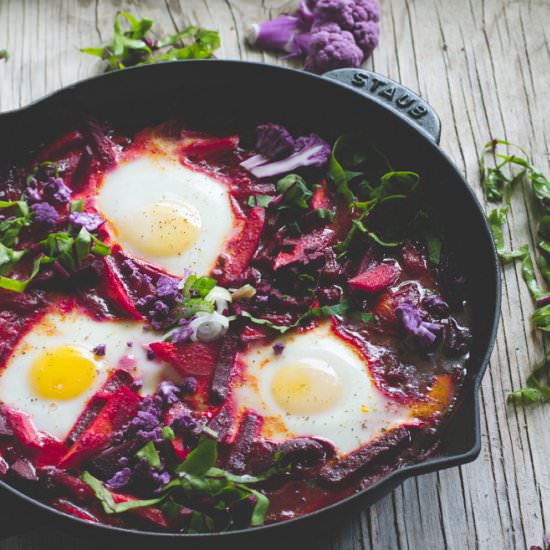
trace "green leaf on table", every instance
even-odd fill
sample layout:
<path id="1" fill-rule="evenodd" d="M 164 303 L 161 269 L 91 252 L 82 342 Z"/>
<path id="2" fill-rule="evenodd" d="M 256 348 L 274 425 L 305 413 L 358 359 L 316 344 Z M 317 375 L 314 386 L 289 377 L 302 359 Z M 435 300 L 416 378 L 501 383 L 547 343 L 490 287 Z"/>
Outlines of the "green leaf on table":
<path id="1" fill-rule="evenodd" d="M 511 393 L 508 397 L 508 401 L 523 405 L 528 405 L 538 403 L 550 402 L 550 386 L 542 382 L 541 378 L 547 375 L 550 367 L 550 354 L 547 354 L 533 369 L 526 382 L 526 386 Z"/>
<path id="2" fill-rule="evenodd" d="M 162 61 L 189 59 L 204 59 L 212 57 L 214 51 L 220 47 L 220 41 L 219 32 L 190 26 L 179 32 L 158 41 L 151 33 L 153 22 L 150 18 L 138 19 L 129 13 L 120 11 L 116 14 L 113 27 L 114 35 L 111 43 L 103 47 L 82 48 L 80 52 L 99 57 L 108 62 L 108 70 L 122 69 L 130 66 L 146 64 Z"/>

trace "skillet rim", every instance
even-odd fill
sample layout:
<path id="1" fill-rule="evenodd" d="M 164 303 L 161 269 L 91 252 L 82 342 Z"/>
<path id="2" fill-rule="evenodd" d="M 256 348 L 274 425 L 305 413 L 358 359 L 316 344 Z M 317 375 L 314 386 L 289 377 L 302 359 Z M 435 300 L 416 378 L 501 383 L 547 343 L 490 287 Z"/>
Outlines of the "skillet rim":
<path id="1" fill-rule="evenodd" d="M 472 400 L 474 428 L 474 439 L 471 449 L 462 453 L 431 458 L 416 464 L 411 464 L 395 470 L 375 483 L 343 499 L 304 515 L 270 524 L 232 531 L 194 534 L 123 528 L 84 520 L 59 510 L 23 492 L 0 479 L 0 491 L 11 493 L 33 508 L 52 516 L 86 530 L 95 531 L 97 535 L 108 534 L 131 537 L 158 537 L 164 540 L 185 540 L 202 542 L 258 535 L 292 527 L 299 523 L 333 513 L 339 508 L 343 508 L 378 490 L 392 489 L 411 477 L 468 463 L 476 459 L 481 451 L 481 435 L 479 390 L 495 344 L 501 314 L 501 268 L 486 216 L 480 202 L 472 188 L 454 162 L 428 133 L 400 112 L 348 85 L 333 79 L 292 68 L 251 61 L 235 60 L 204 59 L 194 60 L 169 61 L 129 68 L 97 75 L 75 82 L 42 97 L 22 107 L 0 113 L 0 119 L 14 117 L 39 108 L 60 96 L 71 94 L 93 82 L 121 78 L 124 73 L 140 71 L 145 74 L 170 66 L 177 70 L 182 63 L 190 64 L 247 66 L 252 69 L 280 72 L 281 74 L 292 73 L 299 78 L 312 78 L 324 86 L 336 86 L 361 97 L 386 115 L 406 124 L 414 130 L 418 139 L 427 143 L 433 154 L 440 157 L 465 188 L 469 196 L 472 212 L 482 219 L 485 238 L 489 240 L 491 253 L 490 263 L 493 267 L 492 279 L 495 287 L 493 319 L 479 369 L 473 379 L 471 389 L 463 398 L 453 416 L 465 405 L 467 398 Z"/>

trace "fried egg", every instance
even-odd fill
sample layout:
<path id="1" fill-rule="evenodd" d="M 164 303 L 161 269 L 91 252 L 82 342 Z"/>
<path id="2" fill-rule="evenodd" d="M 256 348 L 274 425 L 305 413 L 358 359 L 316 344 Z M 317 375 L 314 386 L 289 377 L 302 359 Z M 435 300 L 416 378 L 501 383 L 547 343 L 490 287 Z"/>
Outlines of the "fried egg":
<path id="1" fill-rule="evenodd" d="M 261 435 L 273 441 L 280 441 L 297 436 L 306 436 L 322 438 L 332 442 L 339 454 L 346 454 L 376 438 L 382 432 L 413 420 L 409 408 L 394 401 L 379 391 L 372 380 L 366 361 L 355 348 L 332 331 L 331 324 L 327 322 L 307 332 L 284 336 L 277 341 L 284 346 L 282 353 L 276 355 L 272 346 L 259 345 L 246 351 L 241 358 L 243 369 L 241 379 L 235 384 L 234 395 L 236 410 L 241 414 L 247 409 L 252 409 L 265 417 Z"/>
<path id="2" fill-rule="evenodd" d="M 65 314 L 57 311 L 46 314 L 18 343 L 0 375 L 0 401 L 29 415 L 37 429 L 62 440 L 66 437 L 91 398 L 101 387 L 112 371 L 118 368 L 124 368 L 143 381 L 143 394 L 153 393 L 161 380 L 172 376 L 170 367 L 157 361 L 147 361 L 146 346 L 159 337 L 153 333 L 144 332 L 140 323 L 121 321 L 98 321 L 75 310 Z"/>
<path id="3" fill-rule="evenodd" d="M 234 219 L 227 187 L 222 183 L 203 173 L 195 171 L 181 164 L 174 150 L 168 148 L 163 152 L 142 152 L 139 156 L 121 161 L 116 168 L 106 174 L 97 197 L 97 206 L 107 220 L 107 226 L 113 237 L 127 252 L 157 265 L 175 275 L 183 276 L 188 268 L 199 273 L 208 273 L 213 267 L 233 229 Z"/>

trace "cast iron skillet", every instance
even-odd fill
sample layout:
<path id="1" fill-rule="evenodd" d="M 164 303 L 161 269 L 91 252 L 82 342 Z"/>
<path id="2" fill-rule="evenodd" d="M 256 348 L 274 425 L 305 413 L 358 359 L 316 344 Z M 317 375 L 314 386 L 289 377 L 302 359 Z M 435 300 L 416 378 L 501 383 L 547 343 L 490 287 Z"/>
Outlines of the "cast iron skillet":
<path id="1" fill-rule="evenodd" d="M 438 217 L 464 270 L 469 286 L 474 337 L 467 377 L 459 406 L 445 431 L 439 455 L 422 463 L 405 467 L 352 497 L 304 517 L 273 525 L 222 534 L 192 535 L 136 531 L 91 524 L 54 510 L 2 482 L 0 492 L 3 501 L 0 534 L 4 536 L 48 522 L 76 534 L 137 543 L 185 546 L 191 548 L 214 545 L 219 548 L 247 543 L 264 544 L 291 536 L 293 540 L 333 524 L 352 507 L 370 505 L 411 476 L 473 461 L 480 453 L 480 428 L 478 391 L 494 342 L 500 310 L 500 280 L 499 265 L 486 219 L 474 194 L 461 174 L 439 147 L 440 125 L 438 117 L 422 99 L 401 85 L 369 71 L 349 69 L 333 71 L 321 77 L 299 71 L 261 64 L 216 60 L 175 62 L 146 66 L 102 75 L 63 89 L 25 108 L 0 115 L 0 166 L 25 159 L 29 152 L 76 125 L 86 114 L 109 120 L 116 126 L 131 129 L 183 116 L 189 126 L 204 130 L 251 131 L 259 122 L 274 121 L 287 125 L 295 132 L 316 132 L 330 140 L 345 132 L 362 131 L 388 157 L 395 168 L 416 170 L 429 182 L 431 207 Z M 14 510 L 17 521 L 11 520 L 6 512 Z"/>

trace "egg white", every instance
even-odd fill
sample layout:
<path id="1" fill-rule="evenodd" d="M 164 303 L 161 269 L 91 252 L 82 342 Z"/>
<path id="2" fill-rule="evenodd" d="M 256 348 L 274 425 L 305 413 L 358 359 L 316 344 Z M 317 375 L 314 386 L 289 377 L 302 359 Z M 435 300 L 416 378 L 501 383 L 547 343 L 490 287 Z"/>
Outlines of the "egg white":
<path id="1" fill-rule="evenodd" d="M 231 236 L 234 218 L 227 187 L 222 183 L 203 173 L 191 170 L 180 163 L 174 150 L 167 147 L 163 152 L 142 152 L 135 158 L 124 160 L 105 176 L 97 197 L 97 205 L 106 219 L 114 239 L 129 253 L 160 266 L 172 274 L 182 276 L 189 269 L 202 274 L 208 273 L 214 266 L 217 258 L 224 248 L 224 244 Z M 160 203 L 187 205 L 201 221 L 197 237 L 185 250 L 169 255 L 156 254 L 150 245 L 145 251 L 139 245 L 140 231 L 145 219 L 143 212 L 152 205 Z"/>
<path id="2" fill-rule="evenodd" d="M 161 379 L 174 378 L 174 374 L 169 366 L 158 361 L 148 361 L 146 355 L 146 348 L 149 343 L 158 339 L 158 335 L 144 331 L 140 323 L 123 321 L 97 321 L 86 315 L 73 311 L 66 314 L 55 312 L 48 313 L 20 340 L 0 374 L 0 401 L 29 415 L 37 429 L 45 432 L 61 440 L 65 439 L 89 400 L 100 388 L 111 372 L 125 363 L 127 369 L 138 379 L 143 381 L 142 393 L 147 394 L 153 393 Z M 91 350 L 99 344 L 106 344 L 106 352 L 104 356 L 96 358 L 96 375 L 91 385 L 79 395 L 71 399 L 49 399 L 38 395 L 33 391 L 29 372 L 35 360 L 45 351 L 64 346 L 78 346 Z M 133 343 L 130 348 L 128 342 Z"/>
<path id="3" fill-rule="evenodd" d="M 319 437 L 332 442 L 340 455 L 346 454 L 376 438 L 381 432 L 408 422 L 411 415 L 409 408 L 394 401 L 383 394 L 377 389 L 371 377 L 365 359 L 350 345 L 335 334 L 328 322 L 307 332 L 282 337 L 278 341 L 285 346 L 282 354 L 276 356 L 271 345 L 259 345 L 248 350 L 241 357 L 243 368 L 241 379 L 236 382 L 233 395 L 238 414 L 249 408 L 265 417 L 261 435 L 273 441 L 280 441 L 297 436 Z M 277 371 L 304 360 L 325 361 L 336 374 L 341 384 L 341 393 L 329 409 L 305 414 L 291 414 L 282 408 L 273 395 L 272 386 Z"/>

